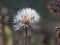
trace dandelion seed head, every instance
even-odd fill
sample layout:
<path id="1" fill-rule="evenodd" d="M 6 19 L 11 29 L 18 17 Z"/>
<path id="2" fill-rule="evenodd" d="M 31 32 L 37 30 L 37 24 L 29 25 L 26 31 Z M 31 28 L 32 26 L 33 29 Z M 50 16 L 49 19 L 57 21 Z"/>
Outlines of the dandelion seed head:
<path id="1" fill-rule="evenodd" d="M 37 14 L 36 10 L 29 8 L 23 8 L 23 9 L 18 11 L 17 13 L 18 14 L 14 16 L 14 23 L 17 23 L 13 26 L 17 29 L 15 30 L 19 30 L 19 28 L 22 28 L 20 27 L 27 24 L 24 24 L 28 22 L 30 24 L 34 24 L 39 22 L 40 21 L 40 17 L 38 13 Z"/>

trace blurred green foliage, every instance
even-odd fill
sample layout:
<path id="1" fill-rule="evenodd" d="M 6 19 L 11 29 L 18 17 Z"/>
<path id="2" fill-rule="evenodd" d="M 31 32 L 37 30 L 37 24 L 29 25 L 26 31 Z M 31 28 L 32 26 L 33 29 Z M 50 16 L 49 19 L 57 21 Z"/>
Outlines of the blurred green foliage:
<path id="1" fill-rule="evenodd" d="M 5 34 L 4 35 L 6 39 L 5 43 L 6 41 L 6 45 L 13 45 L 13 41 L 11 29 L 7 26 L 9 25 L 5 25 L 4 30 Z"/>

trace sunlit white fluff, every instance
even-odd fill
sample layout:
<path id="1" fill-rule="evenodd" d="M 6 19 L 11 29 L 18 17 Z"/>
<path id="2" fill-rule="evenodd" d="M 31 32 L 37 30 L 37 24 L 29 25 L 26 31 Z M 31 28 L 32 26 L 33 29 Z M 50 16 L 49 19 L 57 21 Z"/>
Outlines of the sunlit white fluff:
<path id="1" fill-rule="evenodd" d="M 23 8 L 23 9 L 18 11 L 17 14 L 18 15 L 15 15 L 13 24 L 14 22 L 15 25 L 14 26 L 15 30 L 18 30 L 24 25 L 23 20 L 27 19 L 29 22 L 29 24 L 33 25 L 34 24 L 38 23 L 40 21 L 40 17 L 38 13 L 37 14 L 36 10 L 29 8 Z"/>

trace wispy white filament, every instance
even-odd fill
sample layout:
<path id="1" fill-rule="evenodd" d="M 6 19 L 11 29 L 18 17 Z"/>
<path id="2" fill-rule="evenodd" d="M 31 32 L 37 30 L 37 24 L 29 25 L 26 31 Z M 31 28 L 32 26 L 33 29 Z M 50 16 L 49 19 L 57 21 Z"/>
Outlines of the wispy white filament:
<path id="1" fill-rule="evenodd" d="M 16 30 L 20 30 L 18 29 L 22 28 L 20 27 L 24 25 L 23 20 L 28 19 L 29 20 L 29 24 L 35 24 L 39 22 L 40 21 L 40 17 L 38 13 L 37 14 L 36 10 L 29 8 L 23 8 L 23 9 L 18 11 L 17 14 L 16 16 L 15 14 L 14 21 L 15 25 L 14 26 Z"/>

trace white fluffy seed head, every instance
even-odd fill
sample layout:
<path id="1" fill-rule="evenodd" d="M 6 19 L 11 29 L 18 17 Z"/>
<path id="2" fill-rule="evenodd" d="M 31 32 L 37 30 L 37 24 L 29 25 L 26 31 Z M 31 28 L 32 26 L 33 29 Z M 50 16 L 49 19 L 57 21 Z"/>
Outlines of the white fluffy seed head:
<path id="1" fill-rule="evenodd" d="M 18 11 L 17 14 L 18 15 L 15 15 L 14 19 L 14 23 L 17 23 L 13 26 L 17 29 L 15 30 L 19 30 L 21 27 L 22 26 L 24 25 L 24 21 L 26 21 L 26 19 L 29 23 L 30 24 L 35 24 L 39 22 L 40 21 L 40 17 L 38 13 L 33 9 L 29 8 L 23 8 L 23 9 Z"/>

